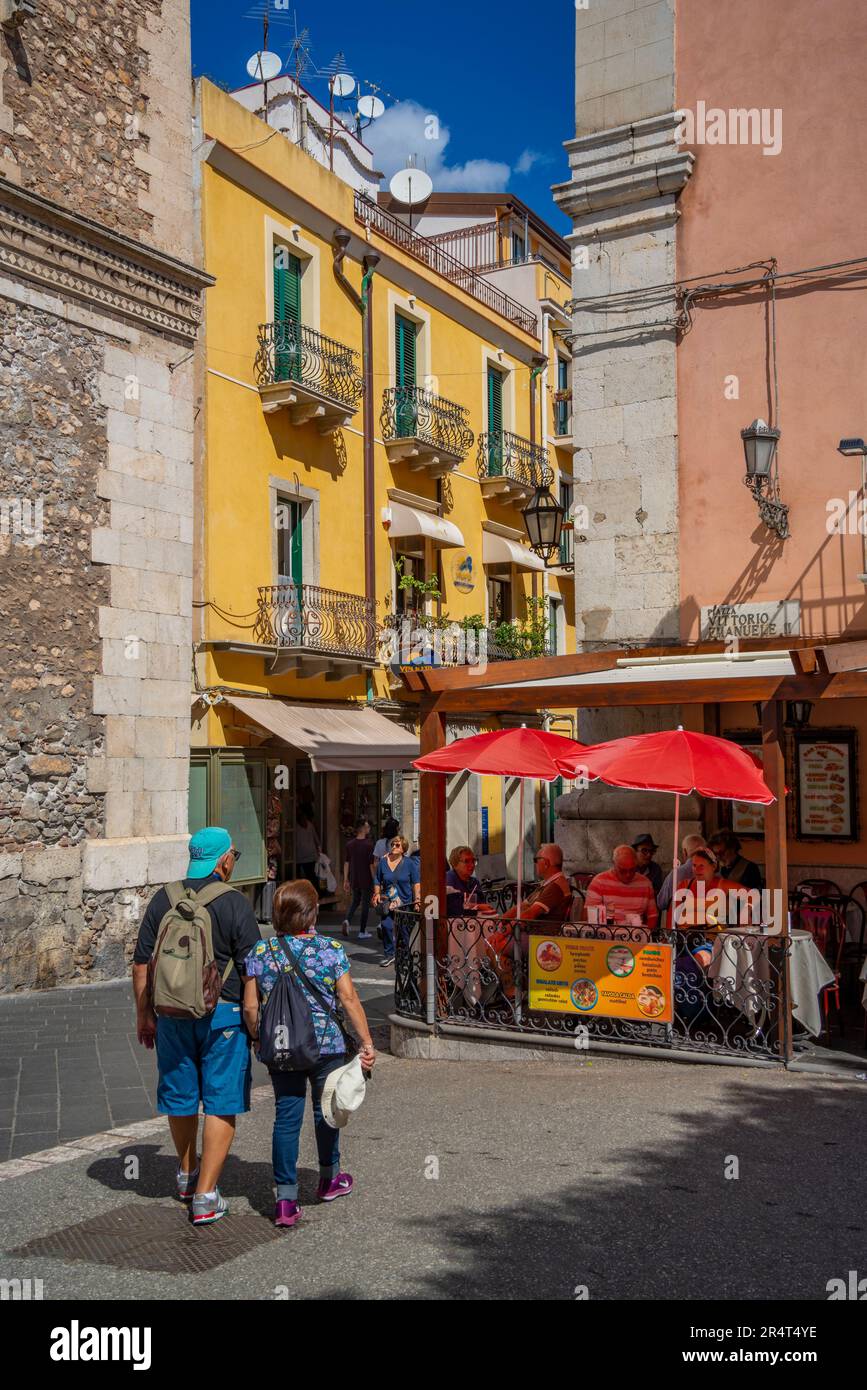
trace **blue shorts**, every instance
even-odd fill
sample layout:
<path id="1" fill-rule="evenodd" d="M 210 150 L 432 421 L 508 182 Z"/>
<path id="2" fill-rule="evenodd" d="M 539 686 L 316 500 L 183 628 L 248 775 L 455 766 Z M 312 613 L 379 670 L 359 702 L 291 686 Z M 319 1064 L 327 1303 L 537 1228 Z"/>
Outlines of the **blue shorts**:
<path id="1" fill-rule="evenodd" d="M 197 1020 L 162 1017 L 157 1019 L 156 1047 L 159 1077 L 157 1095 L 157 1111 L 162 1114 L 178 1116 L 198 1115 L 201 1104 L 205 1115 L 233 1115 L 247 1112 L 250 1107 L 251 1073 L 251 1055 L 248 1035 L 242 1026 L 240 1005 L 221 1000 L 212 1014 Z"/>

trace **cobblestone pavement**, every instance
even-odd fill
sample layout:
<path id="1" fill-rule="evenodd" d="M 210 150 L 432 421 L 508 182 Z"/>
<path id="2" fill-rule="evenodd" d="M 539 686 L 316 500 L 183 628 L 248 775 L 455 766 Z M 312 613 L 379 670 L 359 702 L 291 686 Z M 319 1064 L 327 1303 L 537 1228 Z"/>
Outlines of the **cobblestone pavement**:
<path id="1" fill-rule="evenodd" d="M 139 1045 L 135 1035 L 131 982 L 124 981 L 0 997 L 0 1162 L 144 1119 L 155 1114 L 156 1056 Z M 380 970 L 376 940 L 360 944 L 353 940 L 349 945 L 359 992 L 373 1022 L 382 1022 L 392 1006 L 394 970 Z M 267 1072 L 254 1061 L 254 1085 L 267 1082 Z"/>

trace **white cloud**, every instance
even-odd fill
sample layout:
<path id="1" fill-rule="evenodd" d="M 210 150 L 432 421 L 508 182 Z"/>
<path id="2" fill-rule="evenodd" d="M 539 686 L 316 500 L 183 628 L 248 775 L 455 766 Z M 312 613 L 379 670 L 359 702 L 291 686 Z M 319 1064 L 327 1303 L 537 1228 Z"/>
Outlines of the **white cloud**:
<path id="1" fill-rule="evenodd" d="M 517 174 L 528 174 L 537 163 L 550 163 L 550 156 L 546 156 L 537 151 L 529 149 L 525 149 L 519 157 L 515 165 L 514 172 Z"/>
<path id="2" fill-rule="evenodd" d="M 435 191 L 500 192 L 507 187 L 511 172 L 509 164 L 483 158 L 471 159 L 460 165 L 447 165 L 444 154 L 450 139 L 450 130 L 436 115 L 411 99 L 388 107 L 383 116 L 364 132 L 364 140 L 374 152 L 376 166 L 384 172 L 387 181 L 397 170 L 406 166 L 408 156 L 415 155 L 418 166 L 426 170 L 433 181 Z"/>

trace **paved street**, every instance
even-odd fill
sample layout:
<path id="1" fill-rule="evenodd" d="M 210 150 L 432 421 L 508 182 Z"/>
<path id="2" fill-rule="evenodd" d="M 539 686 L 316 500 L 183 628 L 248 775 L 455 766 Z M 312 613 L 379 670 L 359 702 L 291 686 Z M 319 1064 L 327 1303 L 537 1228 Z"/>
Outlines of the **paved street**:
<path id="1" fill-rule="evenodd" d="M 156 1071 L 154 1054 L 140 1047 L 135 1036 L 131 983 L 126 981 L 0 998 L 0 1162 L 153 1116 L 155 1107 Z M 365 943 L 350 942 L 354 976 L 372 1022 L 384 1019 L 392 1004 L 394 971 L 379 969 L 381 953 L 375 940 Z M 254 1084 L 267 1082 L 267 1072 L 255 1063 Z"/>
<path id="2" fill-rule="evenodd" d="M 4 1278 L 42 1278 L 45 1299 L 136 1298 L 534 1298 L 570 1299 L 585 1285 L 590 1298 L 826 1299 L 827 1280 L 867 1267 L 864 1153 L 867 1136 L 867 1086 L 863 1083 L 648 1061 L 576 1057 L 573 1064 L 403 1062 L 387 1055 L 344 1142 L 344 1160 L 358 1184 L 351 1198 L 327 1207 L 314 1205 L 315 1155 L 308 1117 L 302 1147 L 303 1222 L 294 1230 L 277 1233 L 271 1225 L 270 1096 L 264 1090 L 240 1131 L 223 1179 L 232 1214 L 215 1228 L 192 1232 L 170 1195 L 174 1166 L 165 1126 L 157 1121 L 156 1132 L 0 1182 Z M 76 1241 L 77 1259 L 45 1247 L 26 1254 L 8 1253 L 41 1237 Z M 99 1236 L 64 1230 L 95 1219 Z M 194 1262 L 184 1274 L 166 1272 L 176 1259 Z M 735 1158 L 740 1176 L 725 1177 Z M 158 1235 L 148 1247 L 141 1232 Z"/>

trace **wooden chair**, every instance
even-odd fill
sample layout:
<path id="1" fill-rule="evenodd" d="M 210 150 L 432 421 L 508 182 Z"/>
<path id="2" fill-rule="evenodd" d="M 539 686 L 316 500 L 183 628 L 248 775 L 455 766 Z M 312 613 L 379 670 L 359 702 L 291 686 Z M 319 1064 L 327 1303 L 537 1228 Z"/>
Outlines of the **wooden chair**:
<path id="1" fill-rule="evenodd" d="M 792 891 L 791 898 L 796 901 L 796 906 L 802 900 L 813 901 L 819 899 L 823 900 L 840 901 L 844 900 L 847 896 L 841 888 L 831 879 L 806 879 L 799 882 Z"/>

